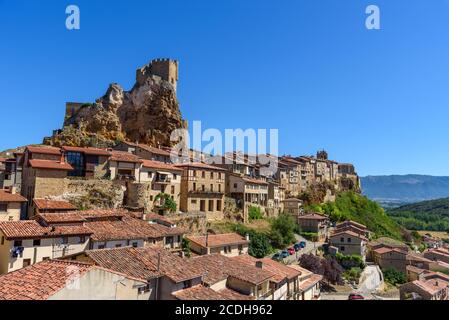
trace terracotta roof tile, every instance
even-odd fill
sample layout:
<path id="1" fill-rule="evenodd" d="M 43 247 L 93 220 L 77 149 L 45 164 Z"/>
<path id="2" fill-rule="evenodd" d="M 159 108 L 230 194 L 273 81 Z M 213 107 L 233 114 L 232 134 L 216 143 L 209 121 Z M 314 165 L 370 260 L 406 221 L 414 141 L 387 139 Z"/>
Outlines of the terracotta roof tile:
<path id="1" fill-rule="evenodd" d="M 212 285 L 230 276 L 243 281 L 250 283 L 254 285 L 258 285 L 263 282 L 269 280 L 274 274 L 268 271 L 260 269 L 242 262 L 232 259 L 222 255 L 213 254 L 211 255 L 207 255 L 195 257 L 190 260 L 195 264 L 195 266 L 204 273 L 203 281 L 208 284 Z"/>
<path id="2" fill-rule="evenodd" d="M 27 150 L 32 153 L 45 154 L 57 155 L 61 155 L 61 149 L 59 148 L 47 146 L 27 146 L 26 149 Z"/>
<path id="3" fill-rule="evenodd" d="M 95 267 L 89 264 L 65 261 L 57 261 L 53 260 L 39 263 L 33 265 L 8 274 L 0 276 L 0 300 L 46 300 L 67 286 L 70 281 L 76 279 L 77 276 L 81 276 Z"/>
<path id="4" fill-rule="evenodd" d="M 223 171 L 227 171 L 226 169 L 214 166 L 199 162 L 189 162 L 191 163 L 180 164 L 176 164 L 175 166 L 180 168 L 187 169 L 192 168 L 197 169 L 212 170 Z"/>
<path id="5" fill-rule="evenodd" d="M 37 217 L 41 219 L 43 221 L 48 224 L 69 223 L 81 223 L 87 221 L 83 216 L 76 212 L 65 212 L 63 213 L 40 213 Z"/>
<path id="6" fill-rule="evenodd" d="M 65 151 L 70 152 L 76 152 L 83 153 L 87 155 L 110 156 L 111 154 L 111 152 L 106 149 L 95 148 L 87 147 L 78 147 L 64 146 L 61 148 Z"/>
<path id="7" fill-rule="evenodd" d="M 98 265 L 108 269 L 115 270 L 134 277 L 147 280 L 148 279 L 164 275 L 177 283 L 196 278 L 201 277 L 202 273 L 190 263 L 190 260 L 184 259 L 175 254 L 169 252 L 163 249 L 154 247 L 138 248 L 128 247 L 124 248 L 109 249 L 86 251 L 86 255 L 92 259 Z M 158 264 L 160 267 L 159 272 L 157 268 Z"/>
<path id="8" fill-rule="evenodd" d="M 0 229 L 8 240 L 17 239 L 47 238 L 51 238 L 63 236 L 88 235 L 93 234 L 90 230 L 83 226 L 68 226 L 46 227 L 41 226 L 38 222 L 34 220 L 25 221 L 16 221 L 0 222 Z"/>
<path id="9" fill-rule="evenodd" d="M 68 163 L 62 163 L 59 161 L 49 160 L 31 159 L 33 160 L 29 160 L 30 166 L 34 168 L 41 169 L 65 170 L 69 171 L 73 170 L 73 167 Z"/>
<path id="10" fill-rule="evenodd" d="M 192 287 L 174 292 L 172 294 L 176 299 L 181 300 L 187 300 L 185 301 L 192 300 L 225 300 L 224 296 L 210 288 L 206 287 L 202 285 L 197 285 Z"/>
<path id="11" fill-rule="evenodd" d="M 72 210 L 76 209 L 74 205 L 67 201 L 54 200 L 40 199 L 34 199 L 33 201 L 36 207 L 41 210 L 46 210 L 44 209 L 51 210 Z"/>
<path id="12" fill-rule="evenodd" d="M 269 184 L 265 181 L 257 179 L 245 177 L 242 177 L 242 180 L 246 182 L 246 183 L 262 185 L 267 185 Z"/>
<path id="13" fill-rule="evenodd" d="M 298 287 L 300 291 L 305 291 L 309 289 L 321 281 L 322 281 L 323 277 L 322 275 L 314 274 L 312 275 L 300 283 Z"/>
<path id="14" fill-rule="evenodd" d="M 10 190 L 8 190 L 0 189 L 0 202 L 25 202 L 28 200 L 22 196 L 21 195 L 16 193 L 14 194 L 12 194 Z"/>
<path id="15" fill-rule="evenodd" d="M 167 151 L 159 148 L 149 146 L 145 144 L 138 144 L 130 142 L 124 142 L 127 144 L 134 147 L 138 147 L 149 152 L 160 155 L 165 156 L 170 156 L 170 152 Z"/>
<path id="16" fill-rule="evenodd" d="M 240 293 L 234 290 L 227 288 L 223 289 L 218 291 L 222 297 L 226 300 L 231 300 L 235 301 L 242 300 L 255 300 L 255 298 L 254 296 L 246 295 Z"/>
<path id="17" fill-rule="evenodd" d="M 328 220 L 329 218 L 323 215 L 316 213 L 311 213 L 301 216 L 299 216 L 298 219 L 303 220 Z"/>
<path id="18" fill-rule="evenodd" d="M 228 233 L 226 234 L 208 235 L 208 246 L 209 248 L 222 246 L 229 245 L 248 244 L 250 242 L 246 238 L 235 233 Z M 188 236 L 187 239 L 203 247 L 206 247 L 206 236 Z"/>
<path id="19" fill-rule="evenodd" d="M 341 223 L 337 224 L 336 229 L 350 225 L 354 226 L 358 228 L 366 230 L 368 228 L 364 225 L 351 220 L 349 220 Z"/>
<path id="20" fill-rule="evenodd" d="M 349 235 L 362 240 L 364 241 L 368 241 L 369 240 L 365 237 L 359 234 L 352 231 L 348 231 L 344 230 L 346 231 L 340 231 L 342 232 L 337 231 L 330 236 L 330 238 L 339 237 L 337 236 L 345 235 Z"/>
<path id="21" fill-rule="evenodd" d="M 110 161 L 124 162 L 135 163 L 142 163 L 143 161 L 141 158 L 131 153 L 126 152 L 122 151 L 112 151 L 112 156 L 110 157 Z"/>
<path id="22" fill-rule="evenodd" d="M 164 170 L 181 172 L 182 170 L 183 169 L 176 166 L 171 164 L 167 164 L 162 162 L 149 160 L 143 160 L 143 167 L 151 168 L 155 169 Z"/>

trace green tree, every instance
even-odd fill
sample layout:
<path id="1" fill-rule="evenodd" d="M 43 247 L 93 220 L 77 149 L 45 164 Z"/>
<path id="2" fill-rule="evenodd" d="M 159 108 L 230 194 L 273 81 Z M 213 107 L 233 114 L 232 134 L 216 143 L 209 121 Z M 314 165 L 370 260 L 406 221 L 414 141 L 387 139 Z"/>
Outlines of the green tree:
<path id="1" fill-rule="evenodd" d="M 293 218 L 289 214 L 281 213 L 276 219 L 272 220 L 270 228 L 270 237 L 276 247 L 281 248 L 292 244 L 295 240 L 294 232 L 296 228 L 296 224 Z"/>
<path id="2" fill-rule="evenodd" d="M 406 274 L 393 268 L 388 268 L 383 271 L 385 281 L 395 286 L 398 285 L 406 283 L 407 279 Z"/>
<path id="3" fill-rule="evenodd" d="M 265 235 L 258 233 L 254 233 L 250 238 L 250 242 L 248 252 L 251 256 L 258 258 L 262 258 L 268 255 L 272 250 L 269 239 Z"/>
<path id="4" fill-rule="evenodd" d="M 176 202 L 172 199 L 170 195 L 163 193 L 159 193 L 155 198 L 155 202 L 159 200 L 161 200 L 162 204 L 161 209 L 165 211 L 166 210 L 170 212 L 176 212 L 177 208 Z"/>
<path id="5" fill-rule="evenodd" d="M 189 257 L 191 256 L 191 244 L 189 240 L 185 238 L 183 238 L 182 241 L 181 246 L 182 244 L 182 249 L 186 256 Z"/>
<path id="6" fill-rule="evenodd" d="M 263 218 L 263 215 L 260 208 L 261 207 L 251 206 L 249 208 L 249 214 L 248 212 L 249 219 L 250 221 L 255 220 L 259 220 Z"/>

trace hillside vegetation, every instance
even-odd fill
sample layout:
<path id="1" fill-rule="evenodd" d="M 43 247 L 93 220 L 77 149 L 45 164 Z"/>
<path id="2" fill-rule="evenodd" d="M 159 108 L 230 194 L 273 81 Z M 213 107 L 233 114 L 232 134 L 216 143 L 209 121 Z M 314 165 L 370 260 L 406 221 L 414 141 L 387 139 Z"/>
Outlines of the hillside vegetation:
<path id="1" fill-rule="evenodd" d="M 406 228 L 412 230 L 446 231 L 449 231 L 449 198 L 448 198 L 434 200 L 421 202 L 407 205 L 392 209 L 387 212 L 390 217 Z"/>
<path id="2" fill-rule="evenodd" d="M 353 192 L 345 192 L 337 195 L 335 202 L 330 202 L 322 204 L 309 205 L 308 210 L 320 212 L 329 216 L 333 222 L 339 222 L 347 220 L 352 220 L 367 226 L 368 229 L 375 233 L 375 237 L 385 236 L 400 240 L 403 240 L 404 231 L 402 227 L 385 213 L 384 209 L 381 208 L 378 203 L 370 200 L 366 197 Z"/>

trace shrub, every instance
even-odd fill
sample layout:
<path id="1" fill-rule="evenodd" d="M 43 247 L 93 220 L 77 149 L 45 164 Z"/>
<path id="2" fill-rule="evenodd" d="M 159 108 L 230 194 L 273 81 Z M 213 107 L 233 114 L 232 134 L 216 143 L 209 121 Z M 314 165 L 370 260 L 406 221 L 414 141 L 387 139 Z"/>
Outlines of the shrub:
<path id="1" fill-rule="evenodd" d="M 289 214 L 281 213 L 276 219 L 272 220 L 271 224 L 270 237 L 275 247 L 279 248 L 283 248 L 293 243 L 295 240 L 294 232 L 296 227 L 296 224 L 294 220 Z"/>
<path id="2" fill-rule="evenodd" d="M 250 242 L 248 252 L 251 256 L 258 258 L 262 258 L 266 256 L 271 252 L 273 251 L 273 249 L 270 244 L 268 237 L 262 234 L 258 233 L 251 235 L 250 238 Z"/>
<path id="3" fill-rule="evenodd" d="M 343 273 L 343 277 L 347 280 L 350 281 L 354 281 L 358 283 L 359 280 L 362 272 L 362 269 L 358 267 L 354 267 L 352 268 L 347 270 Z"/>
<path id="4" fill-rule="evenodd" d="M 407 279 L 405 273 L 397 270 L 393 268 L 388 268 L 383 271 L 385 281 L 389 283 L 394 286 L 406 283 Z"/>
<path id="5" fill-rule="evenodd" d="M 361 268 L 362 270 L 365 266 L 365 262 L 364 264 L 363 259 L 360 255 L 345 255 L 338 252 L 336 256 L 337 261 L 346 269 L 357 268 Z"/>
<path id="6" fill-rule="evenodd" d="M 255 220 L 259 220 L 263 218 L 263 215 L 261 211 L 260 207 L 252 206 L 249 209 L 249 219 L 250 221 Z"/>
<path id="7" fill-rule="evenodd" d="M 318 233 L 308 232 L 301 232 L 300 235 L 304 237 L 306 239 L 310 241 L 317 242 L 318 240 Z"/>
<path id="8" fill-rule="evenodd" d="M 163 193 L 161 193 L 156 196 L 154 201 L 156 202 L 157 201 L 160 199 L 162 199 L 162 208 L 163 210 L 167 210 L 171 212 L 176 212 L 177 208 L 176 202 L 172 199 L 170 195 Z"/>
<path id="9" fill-rule="evenodd" d="M 182 249 L 186 256 L 189 257 L 191 256 L 191 245 L 189 240 L 185 238 L 183 238 L 182 241 Z"/>

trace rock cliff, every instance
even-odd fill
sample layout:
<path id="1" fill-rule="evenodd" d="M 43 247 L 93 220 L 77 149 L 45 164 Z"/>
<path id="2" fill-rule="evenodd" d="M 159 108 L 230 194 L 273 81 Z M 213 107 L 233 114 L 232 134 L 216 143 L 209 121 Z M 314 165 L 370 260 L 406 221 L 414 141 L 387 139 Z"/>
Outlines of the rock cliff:
<path id="1" fill-rule="evenodd" d="M 111 146 L 120 141 L 127 140 L 147 144 L 153 146 L 170 146 L 170 135 L 173 130 L 186 127 L 186 123 L 182 118 L 176 93 L 177 75 L 178 62 L 165 59 L 158 59 L 137 70 L 136 83 L 130 91 L 125 91 L 120 85 L 115 83 L 110 85 L 105 95 L 92 104 L 67 103 L 66 114 L 63 129 L 55 131 L 52 137 L 45 139 L 43 143 L 58 146 L 65 145 L 88 146 Z"/>

